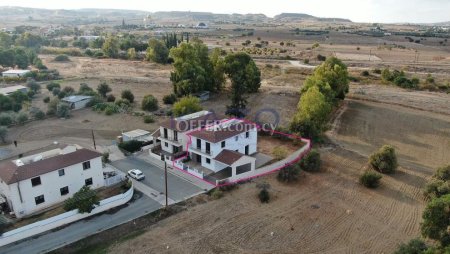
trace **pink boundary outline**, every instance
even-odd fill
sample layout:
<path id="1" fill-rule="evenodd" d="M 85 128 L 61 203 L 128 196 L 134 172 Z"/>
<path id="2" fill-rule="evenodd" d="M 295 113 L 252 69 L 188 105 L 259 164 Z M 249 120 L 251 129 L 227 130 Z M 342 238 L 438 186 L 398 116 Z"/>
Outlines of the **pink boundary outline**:
<path id="1" fill-rule="evenodd" d="M 186 146 L 186 151 L 185 155 L 178 158 L 172 161 L 172 168 L 176 169 L 192 176 L 200 180 L 216 187 L 219 187 L 233 184 L 249 180 L 255 178 L 271 174 L 295 163 L 302 159 L 302 157 L 310 151 L 312 145 L 310 139 L 303 138 L 299 136 L 293 134 L 289 134 L 281 132 L 275 130 L 271 130 L 272 133 L 286 136 L 292 138 L 297 139 L 308 144 L 308 148 L 304 151 L 296 158 L 289 162 L 284 164 L 284 165 L 267 172 L 252 176 L 221 184 L 218 184 L 207 181 L 204 179 L 190 173 L 175 165 L 175 161 L 181 160 L 187 157 L 189 153 L 189 147 L 192 142 L 192 133 L 200 131 L 205 129 L 214 125 L 214 123 L 204 127 L 200 129 L 196 129 L 188 132 L 185 134 L 188 136 L 189 140 Z M 232 118 L 223 121 L 217 120 L 213 121 L 220 121 L 220 123 L 225 123 L 229 121 L 235 120 L 239 120 L 249 124 L 256 125 L 257 131 L 261 131 L 261 127 L 255 123 L 245 119 Z"/>

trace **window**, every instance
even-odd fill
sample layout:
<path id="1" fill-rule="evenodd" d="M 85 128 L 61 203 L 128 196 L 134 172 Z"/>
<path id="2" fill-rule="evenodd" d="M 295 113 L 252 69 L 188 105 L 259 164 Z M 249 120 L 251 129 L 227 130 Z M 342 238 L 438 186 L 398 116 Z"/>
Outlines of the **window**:
<path id="1" fill-rule="evenodd" d="M 211 160 L 208 158 L 206 158 L 206 163 L 209 164 L 211 163 Z"/>
<path id="2" fill-rule="evenodd" d="M 38 205 L 45 202 L 44 195 L 40 195 L 40 196 L 35 197 L 35 204 Z"/>
<path id="3" fill-rule="evenodd" d="M 41 185 L 41 181 L 40 177 L 34 177 L 36 178 L 32 178 L 31 181 L 33 187 L 39 185 Z"/>
<path id="4" fill-rule="evenodd" d="M 93 184 L 92 178 L 87 178 L 89 179 L 85 179 L 85 185 L 88 186 Z"/>
<path id="5" fill-rule="evenodd" d="M 168 147 L 168 143 L 166 141 L 165 143 L 165 147 Z"/>
<path id="6" fill-rule="evenodd" d="M 238 138 L 240 137 L 236 136 L 235 137 L 235 141 L 238 141 Z"/>
<path id="7" fill-rule="evenodd" d="M 62 169 L 58 170 L 59 177 L 60 176 L 64 176 L 65 174 L 65 173 L 64 169 Z"/>
<path id="8" fill-rule="evenodd" d="M 85 161 L 87 162 L 83 162 L 82 166 L 83 164 L 83 170 L 86 170 L 91 168 L 90 163 L 90 161 Z"/>
<path id="9" fill-rule="evenodd" d="M 60 188 L 61 197 L 62 196 L 67 195 L 69 193 L 69 189 L 67 185 L 66 187 Z"/>
<path id="10" fill-rule="evenodd" d="M 246 134 L 246 138 L 249 138 L 249 132 L 247 130 Z"/>
<path id="11" fill-rule="evenodd" d="M 222 141 L 221 143 L 221 147 L 224 148 L 226 144 L 225 141 Z"/>

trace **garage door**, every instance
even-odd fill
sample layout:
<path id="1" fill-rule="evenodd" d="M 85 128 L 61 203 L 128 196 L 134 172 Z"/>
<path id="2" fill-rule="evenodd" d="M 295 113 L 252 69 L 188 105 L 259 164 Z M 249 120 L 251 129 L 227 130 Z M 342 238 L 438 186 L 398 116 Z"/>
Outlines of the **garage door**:
<path id="1" fill-rule="evenodd" d="M 247 163 L 249 164 L 246 164 L 236 167 L 236 173 L 237 175 L 240 174 L 250 171 L 251 171 L 251 163 Z"/>

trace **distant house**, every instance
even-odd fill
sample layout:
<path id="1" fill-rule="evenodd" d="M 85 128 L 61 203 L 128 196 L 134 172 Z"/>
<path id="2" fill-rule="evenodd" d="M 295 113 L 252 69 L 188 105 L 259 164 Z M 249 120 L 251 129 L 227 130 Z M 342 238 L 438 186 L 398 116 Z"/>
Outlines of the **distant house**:
<path id="1" fill-rule="evenodd" d="M 195 28 L 200 29 L 207 29 L 208 27 L 208 25 L 202 22 L 198 23 L 195 27 Z"/>
<path id="2" fill-rule="evenodd" d="M 5 200 L 10 211 L 20 218 L 37 212 L 64 201 L 75 193 L 85 185 L 90 186 L 95 189 L 104 186 L 103 168 L 101 159 L 102 154 L 95 151 L 88 150 L 75 145 L 70 145 L 37 153 L 18 159 L 12 160 L 8 160 L 0 162 L 0 191 L 1 197 Z"/>
<path id="3" fill-rule="evenodd" d="M 29 70 L 10 70 L 2 72 L 2 76 L 5 77 L 16 77 L 14 78 L 20 77 L 24 77 L 26 74 L 32 72 Z"/>
<path id="4" fill-rule="evenodd" d="M 28 90 L 27 87 L 20 85 L 15 85 L 17 86 L 12 86 L 8 87 L 0 88 L 0 94 L 7 96 L 15 92 L 19 91 L 25 93 L 27 93 Z"/>
<path id="5" fill-rule="evenodd" d="M 74 95 L 75 96 L 71 96 L 63 98 L 62 101 L 68 104 L 70 108 L 74 110 L 83 108 L 92 100 L 92 96 L 88 96 Z"/>
<path id="6" fill-rule="evenodd" d="M 150 133 L 150 132 L 144 130 L 138 129 L 131 131 L 122 133 L 122 138 L 124 142 L 128 141 L 135 140 L 146 142 L 152 141 L 153 139 L 153 138 Z"/>

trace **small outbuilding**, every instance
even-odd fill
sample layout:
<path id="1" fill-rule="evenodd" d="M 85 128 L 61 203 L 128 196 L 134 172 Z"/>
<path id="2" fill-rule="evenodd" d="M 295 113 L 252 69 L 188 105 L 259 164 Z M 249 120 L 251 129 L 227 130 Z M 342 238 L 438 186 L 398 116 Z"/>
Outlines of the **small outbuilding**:
<path id="1" fill-rule="evenodd" d="M 32 72 L 29 70 L 10 70 L 2 72 L 2 76 L 5 77 L 9 77 L 13 78 L 24 77 L 26 74 Z"/>
<path id="2" fill-rule="evenodd" d="M 0 88 L 0 94 L 7 96 L 15 92 L 19 91 L 23 93 L 27 93 L 28 90 L 27 87 L 20 85 L 15 85 L 17 86 L 12 86 Z"/>
<path id="3" fill-rule="evenodd" d="M 62 101 L 68 104 L 70 108 L 74 110 L 83 108 L 92 100 L 92 96 L 87 96 L 77 95 L 73 95 L 75 96 L 71 96 L 63 98 Z"/>
<path id="4" fill-rule="evenodd" d="M 122 133 L 122 138 L 124 142 L 128 141 L 135 140 L 146 142 L 152 141 L 153 139 L 153 138 L 150 132 L 141 129 L 137 129 L 135 130 L 134 130 Z"/>

